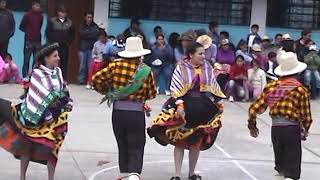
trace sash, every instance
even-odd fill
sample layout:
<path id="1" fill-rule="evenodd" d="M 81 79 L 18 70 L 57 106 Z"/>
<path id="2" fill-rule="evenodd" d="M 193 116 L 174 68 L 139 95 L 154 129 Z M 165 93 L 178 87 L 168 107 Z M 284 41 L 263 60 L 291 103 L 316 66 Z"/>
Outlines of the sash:
<path id="1" fill-rule="evenodd" d="M 100 104 L 104 103 L 106 100 L 109 107 L 110 107 L 113 102 L 118 100 L 123 99 L 128 96 L 135 93 L 141 88 L 143 84 L 145 79 L 147 79 L 151 71 L 151 68 L 143 63 L 140 63 L 138 67 L 133 76 L 132 80 L 125 86 L 121 87 L 117 89 L 112 90 L 108 89 L 106 94 L 101 101 Z"/>

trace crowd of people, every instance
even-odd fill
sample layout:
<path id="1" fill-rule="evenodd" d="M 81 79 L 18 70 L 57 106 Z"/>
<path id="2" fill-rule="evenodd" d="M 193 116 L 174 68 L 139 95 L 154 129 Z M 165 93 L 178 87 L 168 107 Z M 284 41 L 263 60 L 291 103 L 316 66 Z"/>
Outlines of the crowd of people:
<path id="1" fill-rule="evenodd" d="M 296 41 L 291 38 L 289 34 L 276 34 L 274 44 L 268 36 L 259 37 L 259 26 L 255 24 L 251 26 L 251 32 L 245 39 L 241 39 L 237 46 L 230 42 L 229 33 L 225 31 L 218 33 L 218 23 L 210 22 L 208 31 L 204 29 L 188 30 L 180 35 L 174 31 L 166 38 L 160 25 L 154 28 L 154 34 L 148 42 L 137 19 L 133 19 L 129 27 L 115 37 L 110 36 L 93 21 L 93 13 L 87 11 L 84 15 L 84 21 L 79 30 L 80 38 L 79 60 L 80 58 L 79 83 L 104 95 L 101 103 L 107 102 L 109 106 L 113 105 L 112 118 L 113 131 L 118 145 L 119 159 L 120 179 L 139 180 L 143 167 L 143 159 L 146 140 L 146 128 L 145 115 L 149 115 L 151 109 L 145 101 L 155 98 L 159 90 L 160 75 L 165 78 L 165 92 L 170 98 L 165 102 L 159 115 L 154 118 L 151 126 L 147 128 L 148 135 L 162 145 L 170 144 L 175 146 L 174 152 L 175 174 L 170 180 L 181 180 L 181 168 L 185 150 L 189 150 L 189 170 L 188 179 L 193 180 L 202 179 L 195 171 L 200 152 L 212 147 L 222 125 L 221 119 L 224 108 L 223 99 L 245 101 L 254 100 L 249 110 L 248 128 L 252 137 L 256 137 L 260 134 L 256 124 L 256 117 L 270 108 L 270 115 L 272 119 L 272 140 L 275 156 L 275 170 L 282 176 L 289 180 L 299 180 L 301 171 L 301 141 L 307 137 L 312 122 L 309 98 L 309 89 L 314 91 L 315 97 L 320 86 L 319 64 L 320 60 L 316 46 L 311 39 L 311 31 L 307 29 L 302 31 L 301 38 Z M 0 99 L 0 129 L 3 133 L 0 138 L 0 145 L 21 161 L 21 180 L 25 180 L 29 161 L 45 164 L 48 168 L 48 179 L 53 180 L 59 151 L 67 132 L 68 114 L 74 107 L 66 83 L 69 45 L 74 39 L 75 31 L 64 7 L 58 8 L 58 16 L 49 19 L 46 31 L 48 44 L 41 46 L 40 30 L 43 20 L 38 2 L 33 2 L 31 11 L 25 14 L 19 29 L 25 32 L 25 54 L 23 76 L 29 80 L 24 83 L 25 93 L 21 96 L 22 104 L 14 105 L 5 99 Z M 1 41 L 0 82 L 21 82 L 18 69 L 11 56 L 6 50 L 8 40 L 13 34 L 6 30 L 10 30 L 9 23 L 5 26 L 0 26 L 7 36 L 6 41 Z M 10 12 L 5 9 L 5 0 L 0 0 L 0 23 L 9 22 L 12 18 Z M 31 54 L 34 54 L 34 67 L 30 73 L 28 69 Z M 7 17 L 7 21 L 1 21 Z"/>

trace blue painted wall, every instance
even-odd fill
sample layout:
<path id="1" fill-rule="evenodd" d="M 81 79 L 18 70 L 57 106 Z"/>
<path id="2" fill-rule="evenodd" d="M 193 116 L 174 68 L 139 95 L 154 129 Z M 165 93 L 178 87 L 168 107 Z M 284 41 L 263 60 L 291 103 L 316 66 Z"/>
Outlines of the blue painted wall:
<path id="1" fill-rule="evenodd" d="M 14 35 L 10 40 L 9 46 L 8 50 L 10 54 L 12 54 L 13 57 L 15 61 L 20 69 L 20 74 L 21 72 L 21 71 L 23 63 L 23 56 L 24 38 L 24 33 L 18 29 L 21 22 L 24 12 L 13 12 L 16 24 L 16 30 Z M 44 15 L 44 22 L 42 28 L 42 33 L 43 37 L 42 39 L 42 43 L 46 43 L 45 42 L 44 32 L 46 27 L 47 21 L 47 15 Z M 31 65 L 30 66 L 33 64 L 30 62 Z"/>

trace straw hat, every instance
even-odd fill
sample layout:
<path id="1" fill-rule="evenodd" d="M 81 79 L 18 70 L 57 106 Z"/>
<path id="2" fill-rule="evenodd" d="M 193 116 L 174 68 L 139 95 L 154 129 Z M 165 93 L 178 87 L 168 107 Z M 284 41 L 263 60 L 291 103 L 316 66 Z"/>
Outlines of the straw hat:
<path id="1" fill-rule="evenodd" d="M 224 39 L 222 40 L 221 41 L 221 45 L 225 45 L 229 44 L 229 40 L 228 39 Z"/>
<path id="2" fill-rule="evenodd" d="M 261 46 L 258 44 L 253 44 L 252 49 L 253 51 L 260 52 L 262 51 Z"/>
<path id="3" fill-rule="evenodd" d="M 134 58 L 143 56 L 151 53 L 152 52 L 148 49 L 144 49 L 142 43 L 141 39 L 138 37 L 129 37 L 128 39 L 127 37 L 126 43 L 125 50 L 120 52 L 118 52 L 118 54 L 120 57 L 129 58 Z"/>
<path id="4" fill-rule="evenodd" d="M 208 49 L 212 44 L 212 38 L 210 36 L 206 35 L 201 35 L 203 36 L 199 36 L 196 41 L 197 42 L 201 44 L 202 46 L 203 44 L 204 49 Z"/>
<path id="5" fill-rule="evenodd" d="M 279 76 L 284 76 L 293 75 L 301 72 L 305 70 L 307 66 L 305 63 L 301 62 L 298 61 L 297 56 L 295 53 L 291 52 L 287 52 L 281 51 L 277 56 L 277 60 L 279 65 L 275 68 L 274 73 Z"/>

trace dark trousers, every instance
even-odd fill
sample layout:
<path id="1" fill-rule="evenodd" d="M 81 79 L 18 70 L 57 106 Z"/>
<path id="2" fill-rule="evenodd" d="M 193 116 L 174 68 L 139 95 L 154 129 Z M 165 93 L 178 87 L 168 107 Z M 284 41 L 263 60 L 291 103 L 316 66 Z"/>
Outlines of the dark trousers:
<path id="1" fill-rule="evenodd" d="M 144 148 L 146 140 L 145 129 L 145 117 L 144 112 L 134 111 L 113 110 L 112 119 L 114 135 L 115 135 L 118 146 L 119 160 L 119 167 L 121 173 L 133 173 L 133 172 L 141 174 L 143 164 Z"/>
<path id="2" fill-rule="evenodd" d="M 272 137 L 273 146 L 275 158 L 275 168 L 279 173 L 283 173 L 286 178 L 291 178 L 296 180 L 300 178 L 301 168 L 301 158 L 302 154 L 301 145 L 301 135 L 300 126 L 296 125 L 291 126 L 276 126 L 272 127 L 271 135 Z"/>
<path id="3" fill-rule="evenodd" d="M 60 61 L 60 65 L 64 79 L 67 81 L 68 77 L 67 78 L 68 72 L 68 65 L 69 49 L 69 45 L 66 43 L 59 43 L 59 48 L 58 52 L 59 50 Z"/>
<path id="4" fill-rule="evenodd" d="M 9 40 L 2 42 L 0 42 L 0 57 L 1 55 L 4 59 L 7 52 L 8 52 L 8 48 Z"/>
<path id="5" fill-rule="evenodd" d="M 32 67 L 33 68 L 35 64 L 35 56 L 38 51 L 39 50 L 41 45 L 40 41 L 37 41 L 25 40 L 24 49 L 24 62 L 22 72 L 23 78 L 27 77 L 29 73 L 30 60 L 31 56 L 33 56 L 33 60 Z"/>

